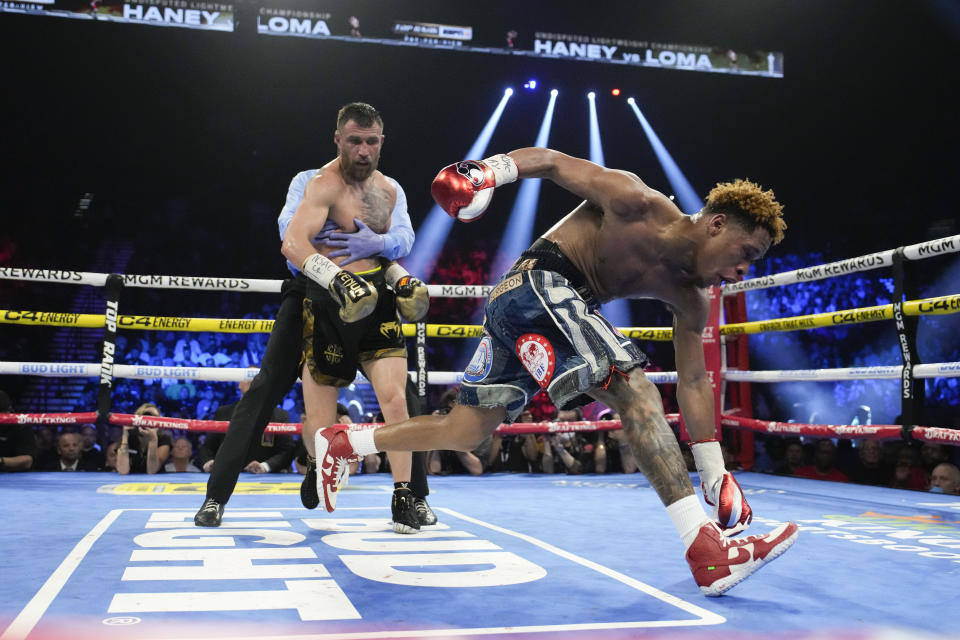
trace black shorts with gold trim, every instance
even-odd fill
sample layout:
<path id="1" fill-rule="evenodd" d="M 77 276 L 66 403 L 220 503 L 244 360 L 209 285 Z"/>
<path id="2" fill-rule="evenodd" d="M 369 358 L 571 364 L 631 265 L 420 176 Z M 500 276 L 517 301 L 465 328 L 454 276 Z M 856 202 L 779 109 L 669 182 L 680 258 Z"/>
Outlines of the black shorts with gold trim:
<path id="1" fill-rule="evenodd" d="M 303 360 L 308 366 L 312 378 L 320 385 L 344 387 L 352 383 L 356 375 L 358 365 L 362 362 L 389 357 L 406 357 L 406 347 L 395 302 L 395 293 L 385 283 L 383 267 L 354 274 L 373 284 L 378 292 L 377 307 L 368 317 L 353 323 L 344 323 L 338 316 L 339 306 L 330 292 L 301 274 L 297 277 L 306 280 L 306 294 L 303 304 Z"/>

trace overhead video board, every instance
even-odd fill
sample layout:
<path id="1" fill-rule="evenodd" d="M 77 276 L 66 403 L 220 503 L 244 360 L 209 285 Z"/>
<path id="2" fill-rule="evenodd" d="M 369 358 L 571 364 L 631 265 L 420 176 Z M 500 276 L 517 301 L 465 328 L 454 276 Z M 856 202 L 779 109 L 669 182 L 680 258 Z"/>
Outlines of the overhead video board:
<path id="1" fill-rule="evenodd" d="M 741 51 L 721 46 L 684 44 L 600 34 L 553 32 L 546 23 L 542 29 L 523 34 L 508 26 L 491 28 L 488 17 L 483 25 L 443 22 L 427 14 L 411 16 L 414 12 L 409 5 L 380 5 L 376 15 L 368 19 L 358 15 L 349 7 L 334 11 L 304 9 L 274 4 L 258 8 L 257 30 L 262 35 L 314 38 L 378 45 L 416 47 L 542 58 L 565 59 L 634 66 L 779 78 L 783 77 L 783 53 L 774 51 Z M 549 23 L 549 14 L 542 19 Z"/>
<path id="2" fill-rule="evenodd" d="M 134 2 L 126 2 L 119 0 L 38 0 L 34 1 L 2 0 L 0 4 L 0 12 L 19 13 L 53 17 L 155 25 L 230 32 L 234 31 L 234 5 L 230 3 L 204 0 L 146 0 Z"/>
<path id="3" fill-rule="evenodd" d="M 399 46 L 547 59 L 571 60 L 639 67 L 782 78 L 784 73 L 783 53 L 777 51 L 757 50 L 746 51 L 714 44 L 685 44 L 635 36 L 585 31 L 577 33 L 555 29 L 550 25 L 551 15 L 546 13 L 531 19 L 545 23 L 524 31 L 517 30 L 506 22 L 510 17 L 499 18 L 486 13 L 475 21 L 470 18 L 472 8 L 468 4 L 456 11 L 456 21 L 437 16 L 427 6 L 387 3 L 370 4 L 333 0 L 305 3 L 301 0 L 244 0 L 243 12 L 256 12 L 256 31 L 263 35 L 336 40 L 364 45 Z M 0 0 L 0 11 L 57 17 L 235 32 L 237 9 L 235 3 L 203 0 Z"/>

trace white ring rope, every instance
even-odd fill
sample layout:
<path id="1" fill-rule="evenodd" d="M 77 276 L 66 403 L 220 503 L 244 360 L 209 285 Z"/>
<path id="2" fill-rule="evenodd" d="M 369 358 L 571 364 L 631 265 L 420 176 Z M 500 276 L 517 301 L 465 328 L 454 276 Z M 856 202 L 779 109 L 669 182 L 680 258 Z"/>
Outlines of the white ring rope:
<path id="1" fill-rule="evenodd" d="M 831 381 L 869 379 L 901 379 L 903 366 L 880 366 L 801 370 L 775 370 L 753 371 L 727 370 L 724 374 L 724 379 L 733 382 L 772 382 L 807 381 Z M 913 378 L 960 377 L 960 362 L 944 362 L 913 365 L 912 372 Z"/>
<path id="2" fill-rule="evenodd" d="M 113 369 L 113 376 L 117 378 L 134 379 L 186 379 L 203 381 L 238 382 L 253 379 L 259 370 L 258 368 L 238 368 L 192 367 L 114 364 Z M 46 377 L 99 377 L 101 373 L 101 365 L 97 363 L 0 362 L 0 375 L 28 375 Z M 428 372 L 428 380 L 429 384 L 448 385 L 459 384 L 462 380 L 463 372 Z M 649 371 L 646 376 L 654 383 L 668 384 L 677 382 L 677 372 Z M 361 374 L 353 381 L 358 384 L 369 383 Z M 415 383 L 417 380 L 417 373 L 411 370 L 409 374 Z"/>
<path id="3" fill-rule="evenodd" d="M 119 274 L 125 287 L 167 289 L 229 291 L 267 293 L 279 293 L 283 281 L 271 279 L 221 278 L 199 276 L 176 276 Z M 98 286 L 103 287 L 109 274 L 60 270 L 0 267 L 0 279 Z M 429 296 L 434 297 L 465 298 L 486 298 L 495 285 L 475 285 L 433 284 L 428 286 Z"/>
<path id="4" fill-rule="evenodd" d="M 743 291 L 756 290 L 796 283 L 817 280 L 885 267 L 892 266 L 895 249 L 847 259 L 826 264 L 803 268 L 762 277 L 748 279 L 741 282 L 725 285 L 722 290 L 723 296 L 734 295 Z M 960 235 L 956 235 L 903 247 L 904 256 L 910 260 L 919 260 L 949 253 L 960 252 Z"/>
<path id="5" fill-rule="evenodd" d="M 885 251 L 752 279 L 726 285 L 722 289 L 723 295 L 733 295 L 745 290 L 755 290 L 865 271 L 892 265 L 895 249 Z M 232 278 L 219 278 L 191 276 L 133 275 L 121 275 L 125 287 L 201 290 L 220 290 L 275 293 L 280 292 L 281 280 Z M 4 279 L 104 286 L 109 274 L 60 270 L 0 267 L 0 279 Z M 910 260 L 919 260 L 949 253 L 960 252 L 960 234 L 903 247 L 904 256 Z M 428 285 L 430 297 L 472 298 L 486 298 L 494 285 Z"/>
<path id="6" fill-rule="evenodd" d="M 901 379 L 902 365 L 828 369 L 745 371 L 731 369 L 724 372 L 723 376 L 726 381 L 741 382 L 835 381 L 865 379 Z M 229 368 L 135 365 L 115 364 L 113 368 L 113 375 L 118 378 L 131 379 L 186 379 L 203 381 L 236 382 L 252 379 L 260 369 L 254 368 Z M 0 375 L 28 375 L 46 377 L 99 377 L 102 369 L 99 363 L 0 362 Z M 914 378 L 960 377 L 960 362 L 943 362 L 914 365 L 913 373 Z M 459 384 L 462 380 L 463 372 L 449 371 L 429 372 L 428 380 L 429 384 L 446 385 Z M 677 373 L 673 371 L 646 371 L 648 380 L 657 384 L 672 384 L 677 382 Z M 368 382 L 361 374 L 353 381 L 360 385 Z M 417 371 L 409 371 L 413 381 L 417 381 Z"/>

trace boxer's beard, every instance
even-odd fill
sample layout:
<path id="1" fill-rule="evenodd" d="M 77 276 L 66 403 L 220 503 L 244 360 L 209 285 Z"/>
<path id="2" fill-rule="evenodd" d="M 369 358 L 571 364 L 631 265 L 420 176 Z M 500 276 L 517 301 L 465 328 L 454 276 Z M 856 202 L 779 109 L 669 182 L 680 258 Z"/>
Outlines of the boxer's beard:
<path id="1" fill-rule="evenodd" d="M 348 160 L 345 163 L 342 158 L 341 164 L 350 179 L 359 182 L 365 180 L 370 177 L 377 167 L 378 159 L 373 159 L 364 165 L 360 165 Z"/>

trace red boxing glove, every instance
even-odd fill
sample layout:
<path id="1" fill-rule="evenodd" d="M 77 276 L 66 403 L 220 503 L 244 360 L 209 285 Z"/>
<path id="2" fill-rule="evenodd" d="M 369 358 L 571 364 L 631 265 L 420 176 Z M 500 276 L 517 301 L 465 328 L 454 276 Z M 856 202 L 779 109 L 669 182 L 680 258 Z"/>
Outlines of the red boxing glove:
<path id="1" fill-rule="evenodd" d="M 513 159 L 504 153 L 481 161 L 467 160 L 447 166 L 438 173 L 431 186 L 431 193 L 436 202 L 451 216 L 463 222 L 472 222 L 482 215 L 490 203 L 495 187 L 515 181 L 518 176 L 518 169 Z"/>
<path id="2" fill-rule="evenodd" d="M 707 487 L 702 481 L 701 486 L 705 502 L 713 508 L 712 517 L 716 523 L 723 531 L 723 536 L 733 536 L 745 530 L 752 521 L 752 510 L 745 497 L 739 484 L 731 473 L 727 472 L 711 487 Z"/>

